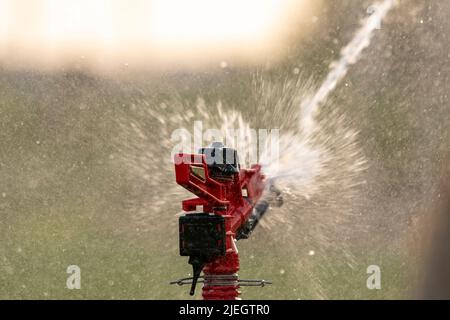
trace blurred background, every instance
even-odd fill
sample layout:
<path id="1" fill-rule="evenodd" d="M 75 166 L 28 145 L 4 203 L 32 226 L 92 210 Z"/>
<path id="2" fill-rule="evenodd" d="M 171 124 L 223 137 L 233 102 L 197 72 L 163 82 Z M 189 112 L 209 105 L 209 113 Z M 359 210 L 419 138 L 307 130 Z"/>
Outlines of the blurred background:
<path id="1" fill-rule="evenodd" d="M 280 129 L 282 153 L 297 152 L 286 162 L 304 171 L 314 170 L 314 180 L 281 183 L 285 201 L 283 208 L 273 209 L 250 240 L 239 242 L 242 278 L 271 279 L 275 284 L 264 288 L 243 288 L 244 299 L 396 299 L 449 297 L 447 288 L 438 289 L 448 278 L 448 250 L 442 221 L 448 221 L 448 179 L 450 152 L 450 35 L 450 1 L 399 0 L 373 36 L 371 43 L 317 113 L 318 130 L 308 141 L 298 131 L 302 100 L 321 85 L 331 65 L 370 13 L 371 0 L 314 1 L 310 0 L 208 1 L 145 0 L 125 1 L 0 0 L 0 299 L 188 299 L 187 287 L 169 286 L 169 281 L 188 276 L 191 271 L 186 258 L 178 256 L 178 216 L 182 200 L 190 196 L 176 184 L 170 154 L 175 143 L 170 139 L 173 131 L 182 127 L 192 131 L 194 121 L 203 121 L 205 128 L 257 128 Z M 382 276 L 382 290 L 369 290 L 366 285 L 369 265 L 379 265 Z M 81 269 L 81 290 L 66 289 L 67 266 L 78 265 Z M 321 155 L 317 161 L 308 157 L 316 151 Z"/>

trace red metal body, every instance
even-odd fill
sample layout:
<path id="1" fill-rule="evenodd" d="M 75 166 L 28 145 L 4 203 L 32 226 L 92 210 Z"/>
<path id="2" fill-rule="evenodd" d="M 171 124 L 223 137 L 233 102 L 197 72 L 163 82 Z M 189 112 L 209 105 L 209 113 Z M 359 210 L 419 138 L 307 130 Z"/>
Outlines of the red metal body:
<path id="1" fill-rule="evenodd" d="M 182 204 L 182 209 L 188 213 L 197 210 L 197 206 L 202 206 L 204 212 L 220 215 L 225 218 L 226 236 L 226 254 L 207 264 L 203 270 L 205 280 L 202 293 L 204 300 L 230 300 L 237 299 L 239 295 L 239 287 L 237 275 L 239 268 L 239 257 L 235 242 L 236 232 L 245 224 L 252 213 L 252 209 L 262 195 L 264 188 L 264 176 L 261 172 L 261 165 L 254 165 L 249 169 L 242 169 L 228 181 L 212 179 L 209 174 L 205 156 L 200 154 L 177 154 L 175 160 L 176 182 L 197 196 L 196 198 L 184 200 Z M 202 175 L 195 174 L 195 170 L 203 172 Z"/>

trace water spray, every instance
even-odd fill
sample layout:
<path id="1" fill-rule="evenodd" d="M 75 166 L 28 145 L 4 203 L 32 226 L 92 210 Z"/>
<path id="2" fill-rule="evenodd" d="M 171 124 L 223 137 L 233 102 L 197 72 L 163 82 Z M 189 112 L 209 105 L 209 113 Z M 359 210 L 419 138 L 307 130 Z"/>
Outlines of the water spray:
<path id="1" fill-rule="evenodd" d="M 357 32 L 349 44 L 342 49 L 340 59 L 332 63 L 330 67 L 330 71 L 321 85 L 309 99 L 305 99 L 300 106 L 303 114 L 300 125 L 304 132 L 312 132 L 313 119 L 318 109 L 327 99 L 342 79 L 346 76 L 350 66 L 356 63 L 359 59 L 363 50 L 369 46 L 375 30 L 380 29 L 383 20 L 389 12 L 396 4 L 397 0 L 385 0 L 382 2 L 376 3 L 370 6 L 368 10 L 371 16 L 365 20 L 362 26 Z"/>
<path id="2" fill-rule="evenodd" d="M 184 200 L 182 206 L 185 213 L 179 218 L 179 232 L 180 256 L 188 256 L 193 269 L 193 276 L 171 282 L 180 285 L 191 284 L 190 294 L 194 295 L 197 283 L 203 283 L 202 295 L 205 300 L 236 300 L 240 294 L 238 290 L 241 286 L 263 286 L 271 282 L 263 280 L 243 280 L 238 278 L 239 258 L 235 242 L 241 239 L 247 239 L 271 205 L 281 206 L 282 202 L 281 192 L 274 187 L 273 183 L 284 178 L 296 177 L 295 171 L 287 168 L 269 177 L 264 176 L 261 164 L 253 164 L 250 169 L 241 169 L 239 163 L 236 150 L 224 147 L 221 143 L 213 143 L 210 147 L 201 149 L 198 154 L 179 154 L 175 156 L 175 164 L 176 182 L 189 191 L 195 194 L 197 198 Z M 358 61 L 363 50 L 369 46 L 375 30 L 379 28 L 383 19 L 396 4 L 396 0 L 385 0 L 370 6 L 371 16 L 365 21 L 351 42 L 342 50 L 340 59 L 331 65 L 331 69 L 327 77 L 315 93 L 301 103 L 302 116 L 299 126 L 305 137 L 310 137 L 316 129 L 314 118 L 320 107 L 346 75 L 350 66 Z M 298 154 L 296 148 L 280 156 L 297 158 Z M 269 163 L 264 168 L 271 172 Z M 294 167 L 299 168 L 297 162 Z"/>
<path id="3" fill-rule="evenodd" d="M 370 45 L 375 31 L 381 29 L 382 22 L 387 15 L 397 4 L 397 0 L 385 0 L 372 4 L 366 11 L 371 15 L 363 21 L 361 26 L 356 32 L 352 40 L 341 50 L 341 54 L 339 59 L 331 64 L 329 73 L 319 87 L 311 94 L 303 98 L 299 104 L 300 118 L 298 122 L 299 133 L 295 138 L 297 143 L 293 143 L 293 138 L 287 139 L 290 140 L 282 150 L 279 161 L 280 165 L 275 166 L 270 159 L 266 160 L 263 166 L 264 170 L 273 181 L 287 180 L 294 180 L 297 184 L 299 179 L 305 180 L 309 185 L 322 169 L 317 164 L 320 158 L 326 158 L 326 150 L 311 145 L 311 141 L 320 129 L 315 117 L 318 113 L 320 108 L 326 103 L 328 98 L 338 85 L 346 76 L 351 65 L 357 63 L 361 57 L 363 51 Z M 310 163 L 307 171 L 296 162 L 291 159 L 297 159 L 300 154 L 307 154 L 305 163 Z"/>

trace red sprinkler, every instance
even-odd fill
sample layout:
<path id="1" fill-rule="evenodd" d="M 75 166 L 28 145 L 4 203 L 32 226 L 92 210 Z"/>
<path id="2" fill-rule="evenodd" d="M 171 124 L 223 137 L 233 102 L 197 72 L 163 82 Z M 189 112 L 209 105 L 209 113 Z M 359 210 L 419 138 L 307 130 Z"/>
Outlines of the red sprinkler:
<path id="1" fill-rule="evenodd" d="M 239 264 L 238 251 L 234 241 L 241 239 L 247 239 L 269 207 L 269 201 L 260 199 L 267 184 L 265 176 L 261 172 L 261 166 L 257 164 L 248 169 L 240 169 L 238 158 L 236 150 L 224 147 L 222 143 L 213 143 L 210 147 L 201 149 L 198 154 L 179 154 L 175 156 L 175 164 L 176 182 L 198 197 L 182 201 L 182 207 L 185 214 L 179 218 L 179 234 L 180 256 L 189 256 L 189 262 L 193 267 L 193 277 L 178 280 L 171 283 L 180 285 L 191 284 L 190 294 L 194 295 L 197 282 L 203 283 L 202 295 L 205 300 L 237 300 L 240 293 L 238 289 L 242 286 L 263 286 L 271 283 L 263 280 L 243 280 L 238 278 Z M 282 203 L 280 193 L 274 188 L 270 187 L 270 192 L 274 195 L 278 205 Z M 196 211 L 202 206 L 201 212 Z M 202 270 L 204 275 L 200 277 Z"/>

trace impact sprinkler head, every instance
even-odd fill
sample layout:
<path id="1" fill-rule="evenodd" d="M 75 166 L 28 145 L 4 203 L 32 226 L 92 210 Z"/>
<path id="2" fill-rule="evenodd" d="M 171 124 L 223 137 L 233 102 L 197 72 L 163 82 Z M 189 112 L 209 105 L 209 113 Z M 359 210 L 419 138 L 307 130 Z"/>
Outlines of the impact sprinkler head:
<path id="1" fill-rule="evenodd" d="M 261 166 L 257 164 L 248 169 L 241 169 L 237 153 L 234 149 L 225 147 L 222 143 L 217 142 L 208 147 L 200 149 L 199 154 L 178 154 L 175 158 L 176 182 L 198 197 L 182 201 L 182 206 L 185 213 L 179 220 L 179 234 L 180 256 L 189 256 L 189 262 L 193 268 L 193 277 L 178 280 L 171 283 L 180 285 L 191 284 L 190 294 L 194 295 L 197 282 L 203 283 L 203 299 L 223 299 L 228 300 L 235 299 L 239 296 L 238 287 L 243 286 L 263 286 L 271 283 L 263 280 L 239 280 L 237 273 L 239 269 L 239 259 L 235 241 L 248 238 L 253 230 L 269 207 L 269 202 L 260 200 L 266 187 L 266 178 L 261 172 Z M 199 207 L 203 208 L 201 212 L 197 211 Z"/>
<path id="2" fill-rule="evenodd" d="M 198 153 L 205 155 L 205 159 L 210 173 L 210 175 L 213 179 L 222 180 L 229 180 L 236 176 L 239 172 L 240 168 L 238 156 L 237 151 L 234 149 L 225 147 L 221 142 L 215 142 L 209 147 L 200 149 Z"/>

